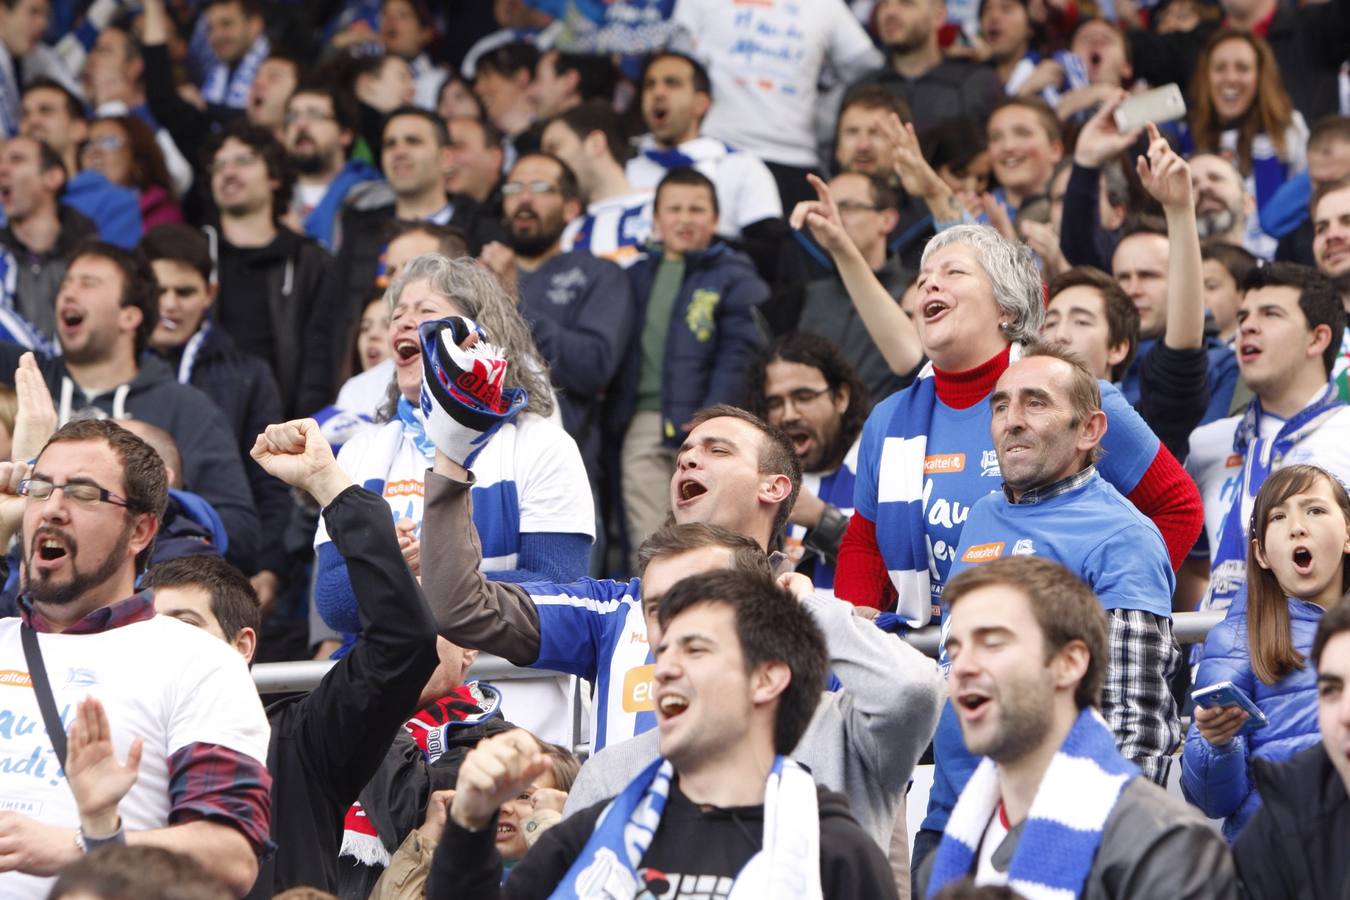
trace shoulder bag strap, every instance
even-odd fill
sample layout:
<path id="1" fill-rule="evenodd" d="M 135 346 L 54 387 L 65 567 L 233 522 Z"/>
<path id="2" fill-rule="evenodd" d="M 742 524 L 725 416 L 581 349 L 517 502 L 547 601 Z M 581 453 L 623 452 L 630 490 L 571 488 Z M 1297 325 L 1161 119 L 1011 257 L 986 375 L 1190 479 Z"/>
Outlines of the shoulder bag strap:
<path id="1" fill-rule="evenodd" d="M 22 644 L 32 683 L 50 741 L 63 768 L 66 764 L 67 748 L 67 736 L 58 711 L 41 653 L 37 632 L 26 623 L 20 626 Z"/>

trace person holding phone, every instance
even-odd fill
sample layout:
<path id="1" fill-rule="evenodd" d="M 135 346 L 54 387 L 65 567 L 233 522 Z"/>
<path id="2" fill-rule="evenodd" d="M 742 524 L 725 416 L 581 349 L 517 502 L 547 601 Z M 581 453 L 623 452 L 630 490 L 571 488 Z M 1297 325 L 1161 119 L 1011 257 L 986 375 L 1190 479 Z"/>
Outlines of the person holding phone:
<path id="1" fill-rule="evenodd" d="M 1182 787 L 1184 796 L 1212 818 L 1224 817 L 1223 833 L 1231 843 L 1261 804 L 1249 768 L 1253 759 L 1282 762 L 1318 742 L 1316 674 L 1304 664 L 1325 609 L 1339 600 L 1349 586 L 1345 557 L 1350 550 L 1350 497 L 1339 481 L 1326 470 L 1310 465 L 1291 465 L 1269 476 L 1255 500 L 1248 560 L 1247 597 L 1236 599 L 1228 615 L 1207 637 L 1195 682 L 1200 689 L 1226 680 L 1246 694 L 1267 717 L 1269 725 L 1246 734 L 1240 733 L 1250 714 L 1235 705 L 1196 707 L 1182 756 Z"/>

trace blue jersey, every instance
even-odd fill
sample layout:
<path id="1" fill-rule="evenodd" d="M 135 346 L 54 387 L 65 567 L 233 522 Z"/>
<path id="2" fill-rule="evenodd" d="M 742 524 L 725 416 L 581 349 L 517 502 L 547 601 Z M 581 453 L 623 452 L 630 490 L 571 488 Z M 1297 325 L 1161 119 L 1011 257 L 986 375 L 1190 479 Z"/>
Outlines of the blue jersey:
<path id="1" fill-rule="evenodd" d="M 540 652 L 532 666 L 569 673 L 589 681 L 594 687 L 591 745 L 593 754 L 609 743 L 619 742 L 655 727 L 653 664 L 641 602 L 641 582 L 636 578 L 626 583 L 606 580 L 584 579 L 569 584 L 533 583 L 521 585 L 531 596 L 539 616 Z"/>

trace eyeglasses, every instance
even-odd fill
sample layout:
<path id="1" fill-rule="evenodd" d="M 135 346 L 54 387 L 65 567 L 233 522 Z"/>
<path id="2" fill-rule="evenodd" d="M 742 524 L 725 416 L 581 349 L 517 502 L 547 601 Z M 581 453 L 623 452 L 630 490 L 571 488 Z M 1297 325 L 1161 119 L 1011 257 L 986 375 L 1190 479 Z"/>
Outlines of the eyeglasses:
<path id="1" fill-rule="evenodd" d="M 238 168 L 250 167 L 261 160 L 260 154 L 253 152 L 249 152 L 230 157 L 214 160 L 210 166 L 211 174 L 218 174 L 231 167 Z"/>
<path id="2" fill-rule="evenodd" d="M 126 145 L 124 139 L 115 135 L 103 135 L 97 137 L 91 138 L 88 143 L 91 148 L 95 147 L 109 151 L 117 151 L 123 149 Z"/>
<path id="3" fill-rule="evenodd" d="M 84 482 L 69 483 L 62 485 L 45 480 L 32 478 L 19 481 L 18 494 L 40 502 L 47 500 L 55 490 L 61 490 L 68 500 L 90 509 L 100 503 L 104 503 L 130 509 L 128 501 L 95 484 Z"/>
<path id="4" fill-rule="evenodd" d="M 811 403 L 821 396 L 831 392 L 831 388 L 827 387 L 817 390 L 805 388 L 800 388 L 787 393 L 787 399 L 790 399 L 794 407 L 799 408 Z M 774 395 L 765 398 L 765 408 L 767 413 L 776 414 L 784 409 L 786 401 L 782 396 Z"/>
<path id="5" fill-rule="evenodd" d="M 318 110 L 310 109 L 298 109 L 287 113 L 284 118 L 284 124 L 289 126 L 301 121 L 313 123 L 317 123 L 335 120 L 335 116 Z"/>
<path id="6" fill-rule="evenodd" d="M 544 195 L 560 193 L 560 187 L 544 181 L 537 180 L 528 182 L 508 182 L 502 185 L 501 193 L 506 196 L 513 196 L 528 192 L 535 195 Z"/>
<path id="7" fill-rule="evenodd" d="M 836 202 L 836 206 L 841 214 L 846 214 L 861 211 L 878 211 L 878 207 L 854 201 L 845 200 Z"/>

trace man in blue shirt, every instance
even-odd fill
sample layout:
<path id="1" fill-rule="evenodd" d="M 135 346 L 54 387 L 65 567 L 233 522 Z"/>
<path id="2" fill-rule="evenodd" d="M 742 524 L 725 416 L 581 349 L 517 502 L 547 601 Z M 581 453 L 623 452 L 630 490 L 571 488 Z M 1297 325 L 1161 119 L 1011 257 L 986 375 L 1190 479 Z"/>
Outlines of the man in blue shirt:
<path id="1" fill-rule="evenodd" d="M 1037 555 L 1060 562 L 1090 586 L 1107 612 L 1110 656 L 1102 698 L 1102 711 L 1122 755 L 1136 763 L 1150 780 L 1165 785 L 1172 753 L 1181 739 L 1177 709 L 1168 684 L 1181 659 L 1172 635 L 1171 606 L 1174 578 L 1163 539 L 1151 521 L 1099 476 L 1093 463 L 1108 425 L 1097 380 L 1070 352 L 1054 347 L 1034 347 L 1004 373 L 990 397 L 993 440 L 1003 481 L 1003 492 L 986 495 L 971 508 L 949 577 L 972 566 L 1015 555 Z M 967 753 L 950 703 L 943 713 L 935 739 L 935 782 L 922 832 L 943 830 L 952 806 L 979 760 Z"/>

